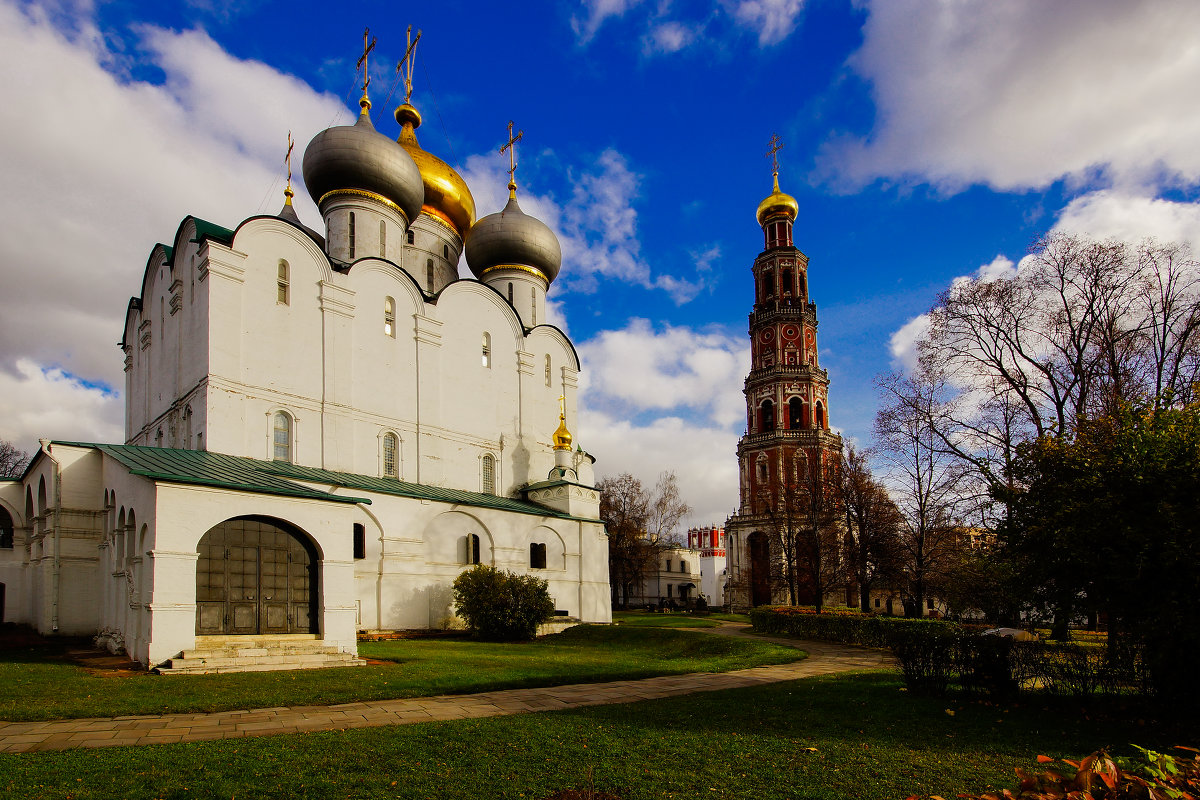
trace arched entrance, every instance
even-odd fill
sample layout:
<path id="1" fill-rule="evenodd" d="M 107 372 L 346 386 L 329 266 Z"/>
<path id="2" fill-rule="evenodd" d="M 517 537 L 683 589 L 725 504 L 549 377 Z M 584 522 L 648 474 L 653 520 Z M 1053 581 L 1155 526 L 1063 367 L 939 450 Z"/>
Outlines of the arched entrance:
<path id="1" fill-rule="evenodd" d="M 749 549 L 751 578 L 750 595 L 751 606 L 757 606 L 771 603 L 771 568 L 770 545 L 767 535 L 759 530 L 749 535 L 747 540 Z"/>
<path id="2" fill-rule="evenodd" d="M 197 612 L 196 633 L 200 635 L 317 633 L 317 561 L 315 549 L 303 534 L 280 521 L 261 517 L 245 517 L 228 520 L 209 530 L 199 541 L 197 570 Z"/>

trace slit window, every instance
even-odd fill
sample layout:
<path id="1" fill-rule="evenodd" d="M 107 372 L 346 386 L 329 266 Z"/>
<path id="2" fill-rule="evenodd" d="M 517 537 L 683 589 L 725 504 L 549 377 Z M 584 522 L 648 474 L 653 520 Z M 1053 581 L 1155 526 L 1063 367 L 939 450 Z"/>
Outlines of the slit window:
<path id="1" fill-rule="evenodd" d="M 290 301 L 290 269 L 287 260 L 280 260 L 278 264 L 277 279 L 277 304 L 289 305 Z"/>
<path id="2" fill-rule="evenodd" d="M 449 250 L 448 245 L 443 245 L 443 255 L 446 260 L 449 260 Z"/>
<path id="3" fill-rule="evenodd" d="M 406 235 L 406 240 L 409 245 L 415 244 L 415 235 L 413 231 L 409 230 Z"/>
<path id="4" fill-rule="evenodd" d="M 291 462 L 292 446 L 292 421 L 288 414 L 281 411 L 275 413 L 273 419 L 273 459 L 278 461 Z"/>
<path id="5" fill-rule="evenodd" d="M 545 543 L 530 543 L 530 569 L 546 569 L 547 559 L 547 547 Z"/>
<path id="6" fill-rule="evenodd" d="M 366 559 L 365 525 L 359 523 L 353 523 L 353 558 L 357 560 Z"/>
<path id="7" fill-rule="evenodd" d="M 381 220 L 379 224 L 379 254 L 381 258 L 386 257 L 386 221 Z"/>
<path id="8" fill-rule="evenodd" d="M 531 326 L 537 326 L 537 292 L 536 288 L 531 287 Z"/>
<path id="9" fill-rule="evenodd" d="M 483 332 L 481 339 L 481 365 L 486 368 L 491 368 L 491 341 L 489 332 Z"/>
<path id="10" fill-rule="evenodd" d="M 545 357 L 545 384 L 548 388 L 552 386 L 552 358 L 548 353 Z"/>
<path id="11" fill-rule="evenodd" d="M 383 473 L 385 477 L 398 478 L 398 437 L 392 433 L 386 433 L 383 438 L 382 445 L 383 467 Z"/>
<path id="12" fill-rule="evenodd" d="M 348 227 L 348 257 L 351 261 L 355 258 L 356 248 L 356 218 L 354 212 L 349 212 Z"/>
<path id="13" fill-rule="evenodd" d="M 432 293 L 434 290 L 434 263 L 432 259 L 428 259 L 426 267 L 427 291 Z"/>
<path id="14" fill-rule="evenodd" d="M 510 281 L 507 285 L 507 295 L 510 305 L 512 305 L 514 301 L 514 296 L 513 285 Z"/>
<path id="15" fill-rule="evenodd" d="M 395 338 L 395 303 L 393 297 L 385 297 L 384 306 L 384 331 L 387 336 Z"/>
<path id="16" fill-rule="evenodd" d="M 481 472 L 481 491 L 486 494 L 495 495 L 495 458 L 490 454 L 486 454 L 482 457 Z"/>
<path id="17" fill-rule="evenodd" d="M 476 534 L 468 534 L 465 538 L 465 547 L 466 551 L 464 560 L 468 564 L 480 564 L 480 537 Z"/>

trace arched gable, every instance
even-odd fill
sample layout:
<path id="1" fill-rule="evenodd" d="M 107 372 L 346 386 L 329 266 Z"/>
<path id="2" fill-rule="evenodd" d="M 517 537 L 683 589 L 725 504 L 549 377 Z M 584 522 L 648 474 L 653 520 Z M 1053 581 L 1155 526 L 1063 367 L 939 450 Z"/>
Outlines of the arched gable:
<path id="1" fill-rule="evenodd" d="M 535 327 L 529 331 L 526 337 L 528 341 L 530 350 L 537 350 L 535 344 L 538 340 L 545 339 L 556 342 L 569 356 L 571 360 L 567 365 L 577 371 L 580 371 L 580 362 L 578 354 L 572 342 L 562 330 L 553 325 L 543 324 Z"/>
<path id="2" fill-rule="evenodd" d="M 238 225 L 228 244 L 235 250 L 247 253 L 246 238 L 261 233 L 283 237 L 299 246 L 311 262 L 317 266 L 322 280 L 329 281 L 333 279 L 333 267 L 328 257 L 308 233 L 286 220 L 275 216 L 263 215 L 248 218 Z"/>
<path id="3" fill-rule="evenodd" d="M 518 315 L 503 296 L 493 288 L 479 281 L 471 279 L 460 279 L 449 284 L 440 291 L 433 301 L 438 310 L 438 318 L 444 322 L 453 317 L 456 307 L 461 304 L 460 298 L 471 297 L 480 298 L 496 309 L 498 320 L 505 324 L 511 335 L 515 349 L 523 349 L 525 330 Z"/>
<path id="4" fill-rule="evenodd" d="M 389 287 L 388 295 L 394 298 L 398 305 L 396 312 L 399 319 L 405 314 L 425 314 L 427 310 L 425 295 L 409 274 L 405 272 L 392 262 L 377 258 L 364 258 L 354 264 L 352 271 L 348 274 L 351 280 L 350 286 L 357 294 L 361 289 L 360 284 L 367 283 L 375 276 L 380 276 L 382 284 Z M 400 304 L 401 297 L 406 298 L 408 302 L 407 311 Z"/>
<path id="5" fill-rule="evenodd" d="M 428 523 L 422 533 L 425 549 L 426 560 L 432 563 L 463 565 L 468 562 L 464 557 L 464 539 L 472 535 L 477 535 L 480 540 L 480 552 L 479 563 L 488 564 L 493 563 L 493 538 L 487 526 L 475 516 L 458 510 L 451 510 L 440 514 Z"/>

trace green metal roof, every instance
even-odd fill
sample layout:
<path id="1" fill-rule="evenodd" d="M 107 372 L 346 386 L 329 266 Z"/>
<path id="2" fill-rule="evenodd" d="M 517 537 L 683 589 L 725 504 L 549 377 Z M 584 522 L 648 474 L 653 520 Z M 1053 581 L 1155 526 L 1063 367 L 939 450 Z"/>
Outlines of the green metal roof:
<path id="1" fill-rule="evenodd" d="M 196 242 L 200 242 L 207 238 L 214 239 L 226 245 L 231 244 L 234 235 L 234 231 L 199 218 L 194 216 L 192 218 L 196 227 L 196 237 L 190 241 Z"/>
<path id="2" fill-rule="evenodd" d="M 158 481 L 209 486 L 249 492 L 301 497 L 345 503 L 371 503 L 370 499 L 336 494 L 291 482 L 296 481 L 354 490 L 547 517 L 576 519 L 570 515 L 525 501 L 481 493 L 423 485 L 391 479 L 297 465 L 286 462 L 261 460 L 212 452 L 129 445 L 119 445 L 73 442 L 55 442 L 64 445 L 95 448 L 115 459 L 134 474 Z"/>

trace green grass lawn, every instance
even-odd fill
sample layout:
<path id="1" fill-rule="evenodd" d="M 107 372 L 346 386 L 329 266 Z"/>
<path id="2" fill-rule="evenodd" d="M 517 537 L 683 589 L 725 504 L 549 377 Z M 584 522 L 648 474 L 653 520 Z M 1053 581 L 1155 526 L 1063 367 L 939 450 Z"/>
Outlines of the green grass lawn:
<path id="1" fill-rule="evenodd" d="M 193 676 L 158 676 L 147 673 L 121 678 L 92 673 L 41 650 L 0 652 L 0 720 L 29 720 L 308 705 L 624 679 L 708 671 L 716 672 L 793 661 L 803 655 L 797 650 L 761 642 L 731 639 L 683 631 L 580 626 L 558 635 L 522 644 L 500 644 L 461 639 L 403 640 L 360 644 L 360 655 L 390 663 L 347 668 Z"/>
<path id="2" fill-rule="evenodd" d="M 681 613 L 654 613 L 642 611 L 615 611 L 613 615 L 613 623 L 623 627 L 664 628 L 705 628 L 718 626 L 719 622 L 703 617 L 694 616 Z"/>
<path id="3" fill-rule="evenodd" d="M 1036 755 L 1077 757 L 1098 748 L 1131 742 L 1161 748 L 1180 743 L 1187 732 L 1146 721 L 1137 710 L 1083 713 L 1077 703 L 1034 703 L 1002 708 L 986 703 L 918 697 L 905 692 L 893 674 L 871 672 L 629 704 L 499 718 L 172 745 L 0 756 L 0 796 L 50 798 L 250 798 L 261 797 L 350 798 L 550 798 L 560 791 L 594 788 L 630 800 L 649 798 L 744 798 L 755 800 L 898 800 L 911 794 L 955 796 L 958 792 L 1013 785 L 1013 767 L 1035 767 Z"/>

